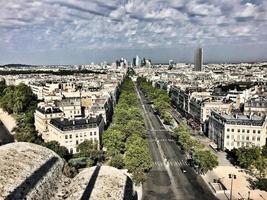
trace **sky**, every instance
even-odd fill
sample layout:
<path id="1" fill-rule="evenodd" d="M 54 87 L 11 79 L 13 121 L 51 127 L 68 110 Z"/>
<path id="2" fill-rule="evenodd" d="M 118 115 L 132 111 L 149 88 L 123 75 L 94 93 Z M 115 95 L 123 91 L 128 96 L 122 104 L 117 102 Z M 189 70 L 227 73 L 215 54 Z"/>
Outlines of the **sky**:
<path id="1" fill-rule="evenodd" d="M 122 57 L 132 60 L 135 55 L 152 59 L 152 62 L 167 62 L 171 59 L 177 62 L 192 62 L 194 58 L 194 49 L 202 46 L 204 50 L 204 62 L 230 62 L 267 61 L 267 0 L 38 0 L 0 0 L 0 64 L 14 63 L 33 64 L 82 64 L 106 61 L 110 62 Z"/>

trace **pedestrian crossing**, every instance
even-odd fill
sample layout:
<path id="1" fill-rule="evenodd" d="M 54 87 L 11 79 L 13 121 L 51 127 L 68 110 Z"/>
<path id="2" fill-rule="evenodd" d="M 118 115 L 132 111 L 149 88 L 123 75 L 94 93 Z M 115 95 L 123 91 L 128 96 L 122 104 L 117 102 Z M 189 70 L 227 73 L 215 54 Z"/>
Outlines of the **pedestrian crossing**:
<path id="1" fill-rule="evenodd" d="M 157 142 L 175 142 L 175 140 L 171 139 L 149 139 L 149 140 Z"/>
<path id="2" fill-rule="evenodd" d="M 184 160 L 168 160 L 170 161 L 166 161 L 165 163 L 162 161 L 154 161 L 154 163 L 153 163 L 155 167 L 162 167 L 162 169 L 165 165 L 174 166 L 180 167 L 185 166 L 189 166 L 187 162 Z"/>

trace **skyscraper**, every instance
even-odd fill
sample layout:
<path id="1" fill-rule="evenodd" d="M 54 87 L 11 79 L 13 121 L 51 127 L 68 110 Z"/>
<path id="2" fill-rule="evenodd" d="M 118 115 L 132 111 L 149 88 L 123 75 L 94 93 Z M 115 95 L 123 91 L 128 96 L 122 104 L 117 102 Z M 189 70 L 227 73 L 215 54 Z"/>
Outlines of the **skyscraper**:
<path id="1" fill-rule="evenodd" d="M 203 48 L 197 48 L 195 52 L 195 63 L 194 70 L 196 71 L 200 71 L 202 70 L 203 60 Z"/>

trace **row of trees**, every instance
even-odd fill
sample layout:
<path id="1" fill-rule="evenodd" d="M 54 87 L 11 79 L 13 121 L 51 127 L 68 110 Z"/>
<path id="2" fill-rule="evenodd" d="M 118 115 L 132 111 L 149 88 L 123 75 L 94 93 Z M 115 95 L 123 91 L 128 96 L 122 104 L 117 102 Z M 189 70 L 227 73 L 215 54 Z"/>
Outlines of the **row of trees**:
<path id="1" fill-rule="evenodd" d="M 151 169 L 152 165 L 152 161 L 150 156 L 147 142 L 145 138 L 145 131 L 144 120 L 139 107 L 139 103 L 133 82 L 129 79 L 126 79 L 122 85 L 121 90 L 120 98 L 115 110 L 112 123 L 110 127 L 104 132 L 103 137 L 103 142 L 107 157 L 110 159 L 110 165 L 119 168 L 126 168 L 131 173 L 133 173 L 133 180 L 137 183 L 144 182 L 146 179 L 146 173 Z"/>
<path id="2" fill-rule="evenodd" d="M 191 137 L 190 132 L 186 126 L 182 124 L 181 124 L 176 128 L 174 130 L 175 138 L 178 144 L 187 152 L 192 155 L 193 160 L 196 166 L 198 166 L 198 169 L 200 173 L 205 173 L 214 168 L 218 166 L 218 160 L 217 156 L 213 154 L 210 150 L 206 149 L 204 145 L 199 142 Z"/>
<path id="3" fill-rule="evenodd" d="M 153 87 L 151 83 L 146 81 L 145 78 L 138 78 L 138 84 L 141 90 L 144 94 L 145 95 L 147 100 L 151 102 L 153 102 L 154 107 L 164 121 L 164 123 L 170 125 L 173 119 L 171 114 L 170 111 L 171 106 L 170 103 L 170 99 L 167 93 L 164 91 L 160 89 Z"/>

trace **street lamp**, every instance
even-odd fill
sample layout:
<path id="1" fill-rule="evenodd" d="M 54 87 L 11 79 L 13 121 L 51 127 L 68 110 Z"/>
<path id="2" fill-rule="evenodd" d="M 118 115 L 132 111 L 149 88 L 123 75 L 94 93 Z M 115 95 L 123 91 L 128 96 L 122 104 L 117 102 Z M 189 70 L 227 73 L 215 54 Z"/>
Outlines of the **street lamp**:
<path id="1" fill-rule="evenodd" d="M 231 179 L 231 185 L 230 196 L 230 200 L 232 200 L 232 196 L 233 184 L 233 179 L 236 179 L 236 175 L 234 174 L 229 174 L 229 178 Z"/>

